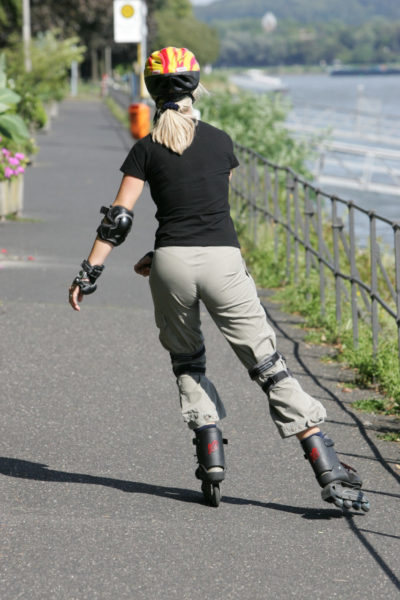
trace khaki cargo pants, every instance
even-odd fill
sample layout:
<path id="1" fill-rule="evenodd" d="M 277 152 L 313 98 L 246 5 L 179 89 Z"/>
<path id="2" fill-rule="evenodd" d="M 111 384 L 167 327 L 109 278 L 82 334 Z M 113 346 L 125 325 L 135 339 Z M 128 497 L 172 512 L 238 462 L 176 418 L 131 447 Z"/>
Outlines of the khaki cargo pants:
<path id="1" fill-rule="evenodd" d="M 201 331 L 200 314 L 200 299 L 244 366 L 249 370 L 276 352 L 276 337 L 258 297 L 255 285 L 247 271 L 239 248 L 225 247 L 163 247 L 155 251 L 151 270 L 150 283 L 155 309 L 155 317 L 161 343 L 171 354 L 172 364 L 177 380 L 183 419 L 192 429 L 226 417 L 224 406 L 213 384 L 205 375 L 204 339 Z M 295 378 L 291 376 L 281 380 L 268 391 L 270 414 L 282 437 L 288 437 L 321 423 L 327 415 L 323 405 L 306 393 Z M 279 359 L 268 372 L 254 378 L 261 387 L 267 378 L 287 368 L 284 359 Z"/>

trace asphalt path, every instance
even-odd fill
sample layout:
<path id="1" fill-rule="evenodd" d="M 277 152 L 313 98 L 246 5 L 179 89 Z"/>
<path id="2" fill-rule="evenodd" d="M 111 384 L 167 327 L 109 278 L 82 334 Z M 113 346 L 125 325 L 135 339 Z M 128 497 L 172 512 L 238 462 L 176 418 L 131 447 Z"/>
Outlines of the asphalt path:
<path id="1" fill-rule="evenodd" d="M 127 241 L 110 255 L 96 294 L 84 299 L 80 314 L 72 311 L 67 302 L 67 289 L 91 246 L 100 217 L 100 206 L 112 203 L 120 180 L 119 168 L 132 142 L 101 102 L 65 101 L 51 131 L 39 138 L 40 151 L 26 176 L 24 220 L 0 223 L 0 302 L 0 365 L 2 432 L 0 443 L 0 510 L 1 514 L 0 591 L 1 600 L 171 600 L 243 600 L 307 598 L 395 599 L 400 597 L 399 444 L 380 441 L 363 416 L 350 410 L 354 397 L 368 397 L 371 392 L 342 389 L 352 374 L 320 361 L 321 349 L 306 344 L 294 318 L 286 315 L 266 298 L 266 310 L 277 332 L 279 346 L 302 385 L 324 403 L 328 411 L 327 433 L 334 439 L 341 458 L 359 469 L 372 507 L 368 514 L 346 514 L 322 502 L 318 485 L 296 439 L 281 440 L 270 419 L 265 396 L 251 380 L 205 312 L 202 317 L 210 375 L 229 409 L 223 432 L 229 439 L 227 450 L 228 471 L 219 508 L 205 506 L 194 472 L 196 462 L 190 433 L 181 421 L 176 387 L 168 356 L 158 342 L 147 280 L 134 274 L 132 264 L 153 246 L 155 206 L 147 189 L 137 205 L 133 229 Z"/>

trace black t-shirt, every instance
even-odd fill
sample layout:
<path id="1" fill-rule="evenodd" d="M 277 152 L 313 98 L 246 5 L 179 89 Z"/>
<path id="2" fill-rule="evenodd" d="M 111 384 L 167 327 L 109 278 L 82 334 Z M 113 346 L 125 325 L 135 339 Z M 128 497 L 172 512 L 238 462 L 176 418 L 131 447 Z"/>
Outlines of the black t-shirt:
<path id="1" fill-rule="evenodd" d="M 199 120 L 193 142 L 180 156 L 164 146 L 152 140 L 151 134 L 141 139 L 133 146 L 121 168 L 121 172 L 149 182 L 152 197 L 157 206 L 156 217 L 159 223 L 156 235 L 155 247 L 170 246 L 229 246 L 240 247 L 231 217 L 228 198 L 230 171 L 239 164 L 233 152 L 233 143 L 227 133 Z"/>

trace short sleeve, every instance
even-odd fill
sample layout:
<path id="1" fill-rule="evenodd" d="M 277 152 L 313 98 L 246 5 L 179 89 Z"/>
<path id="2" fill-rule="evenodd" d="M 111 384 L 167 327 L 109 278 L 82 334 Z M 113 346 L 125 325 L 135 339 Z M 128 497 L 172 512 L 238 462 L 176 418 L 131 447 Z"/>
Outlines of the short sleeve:
<path id="1" fill-rule="evenodd" d="M 229 144 L 228 159 L 230 164 L 230 168 L 232 169 L 238 167 L 240 163 L 234 153 L 234 150 L 233 143 L 232 139 L 228 136 L 229 140 Z"/>
<path id="2" fill-rule="evenodd" d="M 147 179 L 146 174 L 146 155 L 147 155 L 145 146 L 138 141 L 132 148 L 126 158 L 120 169 L 124 174 L 133 176 L 144 181 Z"/>
<path id="3" fill-rule="evenodd" d="M 229 157 L 231 169 L 238 167 L 240 163 L 239 162 L 233 151 L 229 154 Z"/>

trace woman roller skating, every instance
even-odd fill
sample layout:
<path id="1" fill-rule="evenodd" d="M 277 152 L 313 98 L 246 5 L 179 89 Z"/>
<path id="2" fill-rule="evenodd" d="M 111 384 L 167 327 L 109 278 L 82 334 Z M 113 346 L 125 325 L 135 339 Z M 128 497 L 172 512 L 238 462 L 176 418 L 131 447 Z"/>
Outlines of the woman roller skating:
<path id="1" fill-rule="evenodd" d="M 113 247 L 124 241 L 132 226 L 133 208 L 147 180 L 157 209 L 158 227 L 153 251 L 146 254 L 135 266 L 135 272 L 149 277 L 160 342 L 171 355 L 172 368 L 178 386 L 183 419 L 193 432 L 198 462 L 196 475 L 202 482 L 204 496 L 209 505 L 218 506 L 220 499 L 220 484 L 225 476 L 224 441 L 218 423 L 225 415 L 224 406 L 213 383 L 206 377 L 206 355 L 199 314 L 201 301 L 245 368 L 266 394 L 272 418 L 283 438 L 297 436 L 321 486 L 323 499 L 340 507 L 369 510 L 369 502 L 361 490 L 361 481 L 355 471 L 338 460 L 332 441 L 323 435 L 319 427 L 327 415 L 324 406 L 304 391 L 288 370 L 285 360 L 277 350 L 275 334 L 258 299 L 254 283 L 246 269 L 232 220 L 228 201 L 229 181 L 233 169 L 238 166 L 230 137 L 224 132 L 195 119 L 192 104 L 201 92 L 199 63 L 188 49 L 168 47 L 152 53 L 146 61 L 145 83 L 156 105 L 153 131 L 133 146 L 121 168 L 124 175 L 116 199 L 111 207 L 100 209 L 105 216 L 97 230 L 97 237 L 88 258 L 70 288 L 70 303 L 76 311 L 84 295 L 94 292 L 106 258 Z"/>

